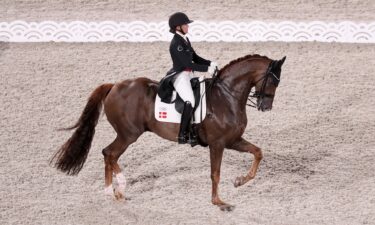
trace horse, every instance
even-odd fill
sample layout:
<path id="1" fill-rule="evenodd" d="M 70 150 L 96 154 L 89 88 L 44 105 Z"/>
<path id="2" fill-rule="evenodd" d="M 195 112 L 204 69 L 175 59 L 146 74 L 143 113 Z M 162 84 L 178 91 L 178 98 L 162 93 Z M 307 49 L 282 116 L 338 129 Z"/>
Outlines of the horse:
<path id="1" fill-rule="evenodd" d="M 137 141 L 138 137 L 146 131 L 153 132 L 162 138 L 176 142 L 180 124 L 160 122 L 154 118 L 154 103 L 159 85 L 156 81 L 143 77 L 133 79 L 129 79 L 116 83 L 106 83 L 99 86 L 93 91 L 78 121 L 71 127 L 64 129 L 69 130 L 75 129 L 72 135 L 58 150 L 52 158 L 50 162 L 53 166 L 69 175 L 75 175 L 79 173 L 85 163 L 94 135 L 97 122 L 104 104 L 104 112 L 109 122 L 117 134 L 115 140 L 102 150 L 105 164 L 105 192 L 119 200 L 124 199 L 126 180 L 118 163 L 119 157 L 125 152 L 129 145 Z M 253 154 L 255 159 L 246 175 L 236 177 L 234 183 L 235 188 L 241 186 L 254 179 L 263 156 L 261 149 L 243 138 L 243 134 L 247 125 L 246 107 L 248 103 L 249 97 L 253 97 L 252 106 L 261 111 L 268 111 L 272 109 L 276 89 L 280 81 L 281 68 L 285 60 L 285 56 L 280 60 L 272 60 L 265 56 L 255 55 L 247 55 L 232 61 L 218 71 L 216 76 L 210 80 L 210 84 L 207 93 L 207 116 L 197 127 L 199 142 L 202 146 L 208 146 L 210 154 L 212 193 L 211 202 L 225 212 L 233 210 L 234 206 L 221 200 L 218 193 L 223 152 L 225 148 Z M 112 185 L 114 175 L 118 184 L 114 189 Z M 255 87 L 255 93 L 251 89 Z"/>

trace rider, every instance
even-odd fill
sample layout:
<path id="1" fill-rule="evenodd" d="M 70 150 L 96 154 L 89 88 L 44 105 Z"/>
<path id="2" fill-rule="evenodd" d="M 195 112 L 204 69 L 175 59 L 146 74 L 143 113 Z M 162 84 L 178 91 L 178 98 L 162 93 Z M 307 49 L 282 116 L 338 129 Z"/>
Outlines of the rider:
<path id="1" fill-rule="evenodd" d="M 197 136 L 194 131 L 194 129 L 190 129 L 192 114 L 193 116 L 193 109 L 195 106 L 195 100 L 191 86 L 190 79 L 194 77 L 193 71 L 204 72 L 208 72 L 212 74 L 217 66 L 217 63 L 204 59 L 197 55 L 192 47 L 190 42 L 186 35 L 188 32 L 189 24 L 194 22 L 188 18 L 187 15 L 181 12 L 177 12 L 169 17 L 169 22 L 170 32 L 174 34 L 174 36 L 170 44 L 170 48 L 169 49 L 173 63 L 173 70 L 177 73 L 173 85 L 176 91 L 185 103 L 181 119 L 179 135 L 178 136 L 178 143 L 183 144 L 188 142 L 188 138 L 190 138 L 190 143 L 194 146 L 197 142 Z"/>

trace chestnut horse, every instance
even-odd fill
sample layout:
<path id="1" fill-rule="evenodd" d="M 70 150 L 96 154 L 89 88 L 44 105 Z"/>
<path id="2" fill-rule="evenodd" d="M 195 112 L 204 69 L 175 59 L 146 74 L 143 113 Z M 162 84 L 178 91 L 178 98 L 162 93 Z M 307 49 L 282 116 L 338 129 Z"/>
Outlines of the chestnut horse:
<path id="1" fill-rule="evenodd" d="M 130 144 L 134 143 L 143 132 L 150 131 L 165 139 L 176 142 L 179 129 L 179 124 L 160 122 L 154 118 L 154 103 L 159 83 L 146 78 L 128 79 L 117 84 L 104 84 L 96 88 L 90 96 L 82 114 L 76 124 L 68 129 L 75 129 L 74 133 L 56 153 L 51 161 L 55 163 L 56 168 L 70 175 L 75 175 L 80 172 L 87 157 L 101 110 L 102 104 L 108 120 L 118 135 L 114 141 L 103 150 L 105 166 L 105 189 L 106 193 L 114 196 L 118 199 L 124 199 L 125 183 L 125 178 L 118 164 L 118 160 Z M 220 199 L 218 192 L 218 186 L 220 179 L 220 171 L 223 153 L 225 148 L 243 152 L 248 152 L 254 154 L 254 160 L 248 173 L 244 176 L 240 176 L 235 179 L 234 186 L 237 187 L 243 185 L 254 178 L 262 158 L 262 152 L 260 148 L 242 138 L 247 124 L 246 107 L 251 88 L 255 87 L 255 93 L 249 97 L 257 98 L 253 106 L 262 111 L 271 110 L 276 89 L 280 79 L 281 68 L 286 58 L 279 60 L 272 60 L 264 56 L 254 55 L 249 55 L 232 61 L 218 72 L 217 76 L 211 80 L 210 88 L 207 92 L 207 115 L 203 122 L 198 125 L 199 142 L 203 146 L 209 146 L 210 154 L 212 189 L 212 204 L 219 206 L 221 210 L 231 210 L 235 207 L 226 203 Z M 112 182 L 114 174 L 118 184 L 113 189 Z"/>

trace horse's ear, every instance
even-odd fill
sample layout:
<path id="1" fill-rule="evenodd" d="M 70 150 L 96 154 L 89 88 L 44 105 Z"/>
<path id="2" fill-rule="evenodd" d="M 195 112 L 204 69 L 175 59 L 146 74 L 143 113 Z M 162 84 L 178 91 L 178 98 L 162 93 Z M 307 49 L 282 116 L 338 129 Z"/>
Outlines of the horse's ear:
<path id="1" fill-rule="evenodd" d="M 279 68 L 281 68 L 281 67 L 285 61 L 286 57 L 285 55 L 281 60 L 277 61 L 279 62 L 277 63 Z"/>
<path id="2" fill-rule="evenodd" d="M 282 66 L 285 61 L 286 57 L 285 55 L 281 60 L 276 60 L 274 61 L 273 68 L 274 68 L 277 69 L 275 68 L 281 69 Z"/>

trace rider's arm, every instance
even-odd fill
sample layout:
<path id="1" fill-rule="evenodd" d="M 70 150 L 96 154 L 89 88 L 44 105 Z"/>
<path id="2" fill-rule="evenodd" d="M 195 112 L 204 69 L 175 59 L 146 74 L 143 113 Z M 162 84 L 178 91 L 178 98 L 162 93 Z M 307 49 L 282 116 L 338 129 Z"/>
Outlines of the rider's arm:
<path id="1" fill-rule="evenodd" d="M 195 50 L 193 53 L 193 62 L 198 63 L 196 64 L 200 64 L 210 66 L 211 61 L 205 59 L 196 54 Z"/>
<path id="2" fill-rule="evenodd" d="M 192 57 L 192 53 L 194 56 L 194 53 L 189 52 L 182 49 L 178 46 L 171 46 L 171 48 L 170 50 L 174 57 L 176 57 L 180 63 L 184 68 L 189 68 L 193 70 L 193 71 L 206 72 L 208 71 L 209 64 L 207 65 L 194 63 Z"/>

